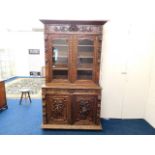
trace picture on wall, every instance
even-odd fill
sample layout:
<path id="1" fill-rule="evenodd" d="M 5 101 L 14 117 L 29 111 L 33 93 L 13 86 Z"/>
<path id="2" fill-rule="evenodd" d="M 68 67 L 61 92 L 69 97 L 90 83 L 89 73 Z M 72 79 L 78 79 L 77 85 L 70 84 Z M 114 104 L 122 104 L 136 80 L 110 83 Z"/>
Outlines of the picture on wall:
<path id="1" fill-rule="evenodd" d="M 40 49 L 29 49 L 29 54 L 40 54 Z"/>

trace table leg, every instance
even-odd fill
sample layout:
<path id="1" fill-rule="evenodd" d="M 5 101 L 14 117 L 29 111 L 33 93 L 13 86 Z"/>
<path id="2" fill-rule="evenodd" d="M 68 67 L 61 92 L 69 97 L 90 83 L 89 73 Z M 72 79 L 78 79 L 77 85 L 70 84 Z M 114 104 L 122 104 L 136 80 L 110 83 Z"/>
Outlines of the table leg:
<path id="1" fill-rule="evenodd" d="M 23 92 L 22 92 L 20 100 L 20 104 L 21 104 L 23 97 Z"/>
<path id="2" fill-rule="evenodd" d="M 32 101 L 31 100 L 30 93 L 28 91 L 28 96 L 31 104 Z"/>

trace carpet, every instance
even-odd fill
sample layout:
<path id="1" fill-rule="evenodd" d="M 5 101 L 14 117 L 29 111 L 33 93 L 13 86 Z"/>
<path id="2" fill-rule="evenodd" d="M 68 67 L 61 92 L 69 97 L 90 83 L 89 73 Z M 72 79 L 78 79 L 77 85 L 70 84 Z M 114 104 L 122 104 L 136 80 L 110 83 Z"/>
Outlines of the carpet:
<path id="1" fill-rule="evenodd" d="M 76 130 L 43 130 L 41 129 L 42 117 L 42 110 L 41 99 L 33 99 L 31 104 L 23 102 L 23 104 L 19 106 L 19 99 L 8 99 L 8 110 L 6 110 L 2 112 L 0 112 L 0 135 L 155 135 L 155 129 L 150 126 L 145 120 L 141 119 L 124 119 L 126 120 L 118 119 L 111 119 L 107 120 L 101 119 L 101 122 L 104 129 L 101 131 L 94 131 L 82 130 L 84 131 Z"/>
<path id="2" fill-rule="evenodd" d="M 21 94 L 21 89 L 25 89 L 26 88 L 30 89 L 30 94 L 31 98 L 40 98 L 41 96 L 41 86 L 44 84 L 45 80 L 44 78 L 17 78 L 12 80 L 11 80 L 5 83 L 6 91 L 7 98 L 20 98 Z"/>

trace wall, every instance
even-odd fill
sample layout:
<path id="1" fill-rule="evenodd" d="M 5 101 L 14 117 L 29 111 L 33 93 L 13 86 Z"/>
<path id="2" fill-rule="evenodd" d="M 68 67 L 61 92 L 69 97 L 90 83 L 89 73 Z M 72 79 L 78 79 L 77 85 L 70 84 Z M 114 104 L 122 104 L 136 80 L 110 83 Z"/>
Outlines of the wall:
<path id="1" fill-rule="evenodd" d="M 152 52 L 150 50 L 151 42 L 150 41 L 151 34 L 150 29 L 152 25 L 152 23 L 148 21 L 149 22 L 144 23 L 143 21 L 139 20 L 140 21 L 135 21 L 131 26 L 129 36 L 129 44 L 128 48 L 129 50 L 127 55 L 128 59 L 127 66 L 127 80 L 125 93 L 123 107 L 122 114 L 122 118 L 144 118 L 145 109 L 145 105 L 147 101 L 148 96 L 149 84 L 150 79 L 149 79 L 151 63 Z"/>
<path id="2" fill-rule="evenodd" d="M 150 50 L 151 43 L 150 41 L 151 33 L 150 28 L 152 28 L 152 23 L 145 23 L 142 21 L 136 21 L 132 22 L 132 21 L 127 22 L 116 20 L 118 21 L 113 20 L 105 25 L 104 29 L 103 44 L 101 70 L 101 78 L 100 82 L 103 90 L 102 93 L 102 99 L 101 116 L 105 118 L 144 118 L 145 109 L 145 105 L 147 101 L 148 96 L 149 84 L 150 79 L 149 79 L 151 63 L 152 53 Z"/>
<path id="3" fill-rule="evenodd" d="M 9 33 L 6 31 L 0 29 L 0 80 L 4 80 L 8 78 L 12 77 L 16 75 L 15 67 L 14 58 L 14 54 L 11 49 L 10 50 L 8 43 L 9 45 L 9 40 L 8 42 L 9 37 Z"/>
<path id="4" fill-rule="evenodd" d="M 102 105 L 101 116 L 105 118 L 121 118 L 122 108 L 122 106 L 124 94 L 126 75 L 124 75 L 120 74 L 124 71 L 126 63 L 126 55 L 127 51 L 126 51 L 125 47 L 127 43 L 128 36 L 127 31 L 128 33 L 128 26 L 127 24 L 120 21 L 110 21 L 104 26 L 103 39 L 103 43 L 101 61 L 101 72 L 100 81 L 102 88 Z"/>
<path id="5" fill-rule="evenodd" d="M 31 32 L 9 32 L 9 45 L 11 49 L 14 54 L 15 60 L 14 58 L 16 69 L 16 76 L 27 76 L 31 75 L 28 73 L 31 71 L 41 71 L 42 67 L 43 65 L 44 67 L 44 45 L 43 32 L 35 32 L 29 31 Z M 29 53 L 28 49 L 40 49 L 40 54 L 38 55 L 29 55 Z"/>
<path id="6" fill-rule="evenodd" d="M 150 58 L 151 67 L 150 71 L 150 75 L 149 79 L 150 77 L 149 86 L 148 97 L 145 108 L 145 118 L 155 129 L 155 28 L 154 30 L 155 24 L 153 25 L 152 26 L 152 30 L 150 27 L 150 44 L 151 42 L 150 50 L 152 53 L 151 60 Z"/>

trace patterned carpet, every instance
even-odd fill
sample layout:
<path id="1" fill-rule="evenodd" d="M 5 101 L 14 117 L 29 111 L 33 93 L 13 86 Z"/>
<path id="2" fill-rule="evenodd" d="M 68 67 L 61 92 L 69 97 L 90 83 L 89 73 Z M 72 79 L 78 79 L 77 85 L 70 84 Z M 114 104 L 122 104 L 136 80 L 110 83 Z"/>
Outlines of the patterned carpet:
<path id="1" fill-rule="evenodd" d="M 44 78 L 18 78 L 12 81 L 10 81 L 5 84 L 6 88 L 7 99 L 8 98 L 20 98 L 21 94 L 21 89 L 30 89 L 30 94 L 31 98 L 41 98 L 41 86 L 44 84 L 45 80 Z"/>

